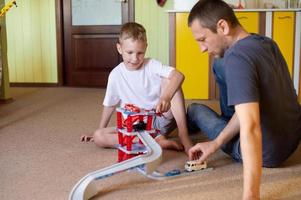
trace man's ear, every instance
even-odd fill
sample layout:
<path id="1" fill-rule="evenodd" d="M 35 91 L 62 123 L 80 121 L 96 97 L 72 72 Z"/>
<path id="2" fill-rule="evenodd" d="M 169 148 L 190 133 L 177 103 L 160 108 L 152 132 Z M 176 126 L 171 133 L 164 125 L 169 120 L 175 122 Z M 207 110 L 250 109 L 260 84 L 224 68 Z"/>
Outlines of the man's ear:
<path id="1" fill-rule="evenodd" d="M 120 55 L 122 54 L 121 45 L 119 42 L 116 44 L 117 51 L 118 51 Z"/>
<path id="2" fill-rule="evenodd" d="M 217 23 L 217 31 L 218 33 L 222 33 L 224 35 L 228 35 L 230 31 L 230 27 L 228 22 L 226 20 L 222 19 L 220 19 Z"/>

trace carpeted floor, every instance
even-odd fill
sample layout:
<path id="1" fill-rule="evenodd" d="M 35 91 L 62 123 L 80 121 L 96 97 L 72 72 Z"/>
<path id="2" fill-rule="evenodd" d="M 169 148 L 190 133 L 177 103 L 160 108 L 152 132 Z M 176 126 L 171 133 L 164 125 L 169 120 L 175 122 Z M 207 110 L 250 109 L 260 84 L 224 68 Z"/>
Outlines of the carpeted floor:
<path id="1" fill-rule="evenodd" d="M 14 99 L 12 103 L 0 106 L 0 200 L 63 200 L 68 198 L 69 193 L 74 185 L 80 178 L 88 173 L 115 164 L 117 157 L 117 150 L 96 148 L 93 143 L 81 143 L 79 139 L 81 134 L 92 132 L 98 125 L 104 91 L 103 89 L 68 88 L 62 87 L 58 88 L 10 88 Z M 216 200 L 227 199 L 225 200 L 241 199 L 242 189 L 242 165 L 234 162 L 225 154 L 219 151 L 207 162 L 214 170 L 194 173 L 189 175 L 162 181 L 156 181 L 148 179 L 137 173 L 131 172 L 124 172 L 98 182 L 99 195 L 93 199 L 107 199 L 180 200 L 184 199 L 195 200 L 209 199 Z M 286 199 L 297 200 L 301 199 L 301 145 L 294 154 L 281 168 L 263 170 L 262 187 L 262 199 Z M 163 151 L 163 162 L 159 169 L 164 172 L 177 168 L 182 168 L 187 159 L 183 152 Z M 218 109 L 218 102 L 207 102 L 213 109 Z M 112 120 L 110 125 L 114 125 L 116 120 Z"/>

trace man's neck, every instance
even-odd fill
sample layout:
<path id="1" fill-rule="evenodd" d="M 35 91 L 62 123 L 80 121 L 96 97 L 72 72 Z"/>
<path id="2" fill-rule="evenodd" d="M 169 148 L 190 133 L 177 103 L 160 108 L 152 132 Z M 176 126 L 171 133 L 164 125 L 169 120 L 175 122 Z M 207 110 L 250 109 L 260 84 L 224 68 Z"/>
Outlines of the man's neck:
<path id="1" fill-rule="evenodd" d="M 239 26 L 238 26 L 233 29 L 232 30 L 232 34 L 230 36 L 228 42 L 229 40 L 229 47 L 233 46 L 234 44 L 240 40 L 245 38 L 249 36 L 251 34 L 247 32 L 243 27 Z"/>

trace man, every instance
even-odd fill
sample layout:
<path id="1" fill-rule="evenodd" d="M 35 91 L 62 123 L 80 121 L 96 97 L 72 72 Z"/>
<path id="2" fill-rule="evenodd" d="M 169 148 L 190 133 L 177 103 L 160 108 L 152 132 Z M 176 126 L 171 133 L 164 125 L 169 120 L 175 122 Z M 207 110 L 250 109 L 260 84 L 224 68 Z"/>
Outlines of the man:
<path id="1" fill-rule="evenodd" d="M 201 163 L 220 148 L 238 162 L 243 162 L 243 174 L 244 178 L 243 199 L 260 199 L 260 189 L 261 167 L 277 167 L 291 155 L 298 146 L 301 136 L 301 109 L 284 59 L 275 42 L 266 37 L 249 34 L 239 23 L 232 9 L 224 2 L 220 0 L 200 0 L 192 9 L 189 16 L 188 23 L 194 37 L 198 43 L 202 52 L 207 52 L 216 57 L 213 68 L 220 91 L 220 98 L 221 116 L 206 106 L 199 104 L 193 104 L 188 107 L 188 122 L 192 131 L 200 130 L 206 134 L 210 141 L 197 144 L 188 151 L 190 160 L 198 159 Z"/>

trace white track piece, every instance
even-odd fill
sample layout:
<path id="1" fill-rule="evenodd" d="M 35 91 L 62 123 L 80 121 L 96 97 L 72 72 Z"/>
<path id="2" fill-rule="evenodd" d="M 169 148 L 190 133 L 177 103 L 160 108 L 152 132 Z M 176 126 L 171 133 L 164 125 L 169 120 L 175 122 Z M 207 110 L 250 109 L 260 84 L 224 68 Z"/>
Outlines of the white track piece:
<path id="1" fill-rule="evenodd" d="M 155 141 L 147 132 L 138 132 L 138 136 L 143 143 L 147 149 L 147 153 L 130 159 L 124 161 L 102 169 L 92 172 L 83 177 L 73 188 L 69 196 L 69 200 L 84 200 L 89 199 L 94 196 L 98 193 L 99 189 L 96 188 L 95 184 L 97 180 L 108 177 L 117 173 L 140 166 L 145 165 L 145 172 L 148 174 L 152 173 L 157 167 L 160 163 L 162 159 L 162 149 Z"/>

